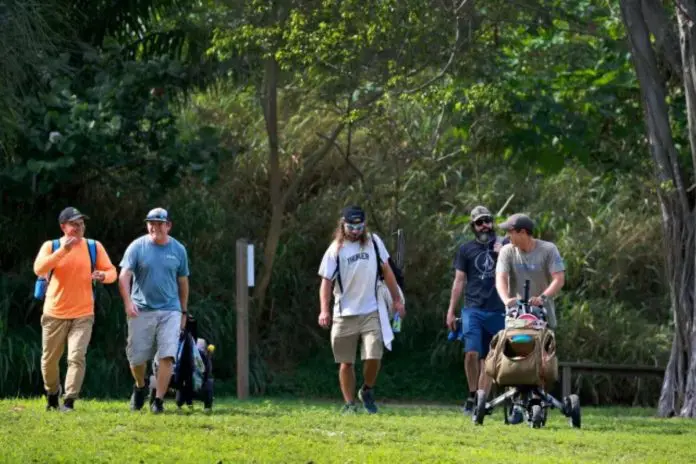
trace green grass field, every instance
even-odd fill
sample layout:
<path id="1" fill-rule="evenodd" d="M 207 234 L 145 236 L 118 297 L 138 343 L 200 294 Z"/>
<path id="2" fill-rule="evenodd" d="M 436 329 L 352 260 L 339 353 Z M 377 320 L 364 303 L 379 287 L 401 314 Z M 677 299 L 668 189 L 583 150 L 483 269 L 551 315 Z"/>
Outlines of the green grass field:
<path id="1" fill-rule="evenodd" d="M 351 416 L 338 415 L 339 403 L 334 404 L 270 399 L 245 402 L 218 400 L 212 413 L 206 416 L 198 403 L 192 411 L 177 412 L 171 401 L 164 415 L 155 416 L 148 411 L 130 413 L 126 401 L 80 401 L 74 413 L 44 412 L 44 399 L 0 401 L 0 462 L 36 463 L 67 462 L 185 462 L 208 463 L 248 462 L 319 463 L 345 462 L 414 463 L 430 462 L 503 463 L 566 463 L 587 462 L 610 463 L 636 462 L 677 464 L 696 462 L 696 428 L 692 421 L 679 419 L 660 420 L 652 417 L 653 410 L 618 408 L 583 410 L 583 430 L 572 429 L 559 411 L 551 410 L 546 429 L 534 430 L 525 425 L 505 426 L 500 410 L 487 417 L 484 427 L 477 427 L 455 407 L 430 406 L 424 407 L 382 404 L 379 415 L 360 414 Z"/>

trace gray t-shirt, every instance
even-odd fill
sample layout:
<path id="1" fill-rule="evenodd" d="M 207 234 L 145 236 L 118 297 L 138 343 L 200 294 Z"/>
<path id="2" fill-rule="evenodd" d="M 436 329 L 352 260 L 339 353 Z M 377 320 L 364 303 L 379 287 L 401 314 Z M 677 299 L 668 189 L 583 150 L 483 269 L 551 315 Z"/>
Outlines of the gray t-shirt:
<path id="1" fill-rule="evenodd" d="M 145 235 L 135 240 L 128 247 L 119 266 L 133 271 L 134 277 L 131 292 L 131 298 L 139 310 L 158 310 L 181 311 L 181 304 L 178 291 L 178 277 L 188 277 L 189 271 L 187 253 L 185 247 L 175 239 L 171 237 L 166 245 L 157 245 L 149 236 Z"/>
<path id="2" fill-rule="evenodd" d="M 525 281 L 530 280 L 530 297 L 539 296 L 550 284 L 552 280 L 552 273 L 565 271 L 565 265 L 555 244 L 535 238 L 536 245 L 533 250 L 527 253 L 510 244 L 503 246 L 500 251 L 496 268 L 497 273 L 503 272 L 508 273 L 510 293 L 516 293 L 518 298 L 523 297 Z M 548 322 L 550 327 L 555 328 L 557 323 L 553 299 L 549 299 L 545 305 L 548 315 Z"/>

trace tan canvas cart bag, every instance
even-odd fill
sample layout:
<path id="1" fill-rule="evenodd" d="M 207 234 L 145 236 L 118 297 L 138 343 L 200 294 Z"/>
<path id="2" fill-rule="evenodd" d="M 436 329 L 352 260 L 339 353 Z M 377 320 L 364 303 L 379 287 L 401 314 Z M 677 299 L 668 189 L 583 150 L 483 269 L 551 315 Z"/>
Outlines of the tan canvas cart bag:
<path id="1" fill-rule="evenodd" d="M 490 350 L 485 362 L 486 373 L 500 386 L 550 386 L 558 380 L 558 361 L 556 355 L 556 345 L 554 332 L 546 328 L 541 329 L 525 328 L 506 328 L 495 335 L 490 344 Z"/>

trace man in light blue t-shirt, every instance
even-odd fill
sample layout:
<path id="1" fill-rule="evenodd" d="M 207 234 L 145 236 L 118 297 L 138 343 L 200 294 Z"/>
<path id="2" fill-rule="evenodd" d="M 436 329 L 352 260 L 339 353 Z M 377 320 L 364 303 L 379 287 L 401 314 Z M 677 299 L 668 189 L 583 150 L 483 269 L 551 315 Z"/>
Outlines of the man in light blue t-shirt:
<path id="1" fill-rule="evenodd" d="M 159 366 L 157 374 L 156 396 L 151 407 L 153 413 L 163 412 L 163 398 L 168 388 L 172 372 L 173 362 L 177 352 L 180 332 L 185 327 L 189 288 L 188 278 L 189 274 L 187 252 L 183 245 L 168 234 L 172 226 L 168 212 L 162 208 L 154 208 L 146 216 L 147 234 L 133 241 L 128 247 L 120 264 L 119 287 L 128 319 L 128 330 L 127 355 L 135 384 L 130 402 L 131 410 L 140 410 L 144 405 L 148 391 L 145 381 L 147 362 L 153 359 L 156 351 L 159 358 Z"/>

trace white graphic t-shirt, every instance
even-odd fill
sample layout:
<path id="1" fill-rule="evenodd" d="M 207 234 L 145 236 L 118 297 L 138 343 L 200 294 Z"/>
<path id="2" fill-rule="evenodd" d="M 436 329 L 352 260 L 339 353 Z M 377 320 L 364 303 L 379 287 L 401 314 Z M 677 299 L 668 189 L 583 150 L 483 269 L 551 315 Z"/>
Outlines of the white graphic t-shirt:
<path id="1" fill-rule="evenodd" d="M 318 273 L 322 277 L 334 281 L 334 317 L 343 316 L 364 315 L 377 311 L 378 307 L 376 294 L 377 260 L 372 240 L 368 239 L 365 244 L 345 240 L 339 250 L 336 242 L 332 243 L 324 254 Z M 381 259 L 384 263 L 388 262 L 389 255 L 381 239 L 373 233 L 371 235 L 378 247 Z M 340 286 L 338 279 L 339 275 L 337 267 L 337 251 L 340 270 Z"/>

